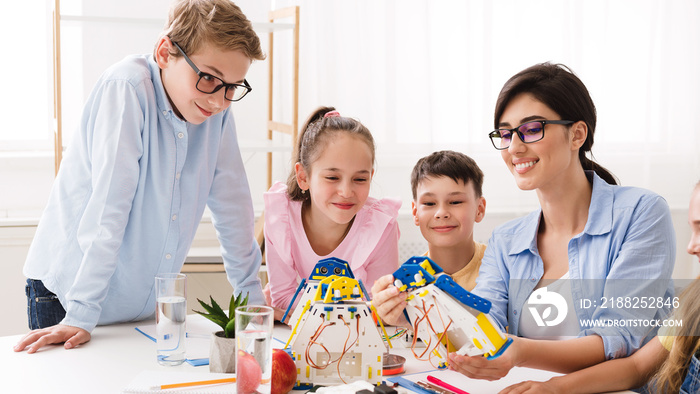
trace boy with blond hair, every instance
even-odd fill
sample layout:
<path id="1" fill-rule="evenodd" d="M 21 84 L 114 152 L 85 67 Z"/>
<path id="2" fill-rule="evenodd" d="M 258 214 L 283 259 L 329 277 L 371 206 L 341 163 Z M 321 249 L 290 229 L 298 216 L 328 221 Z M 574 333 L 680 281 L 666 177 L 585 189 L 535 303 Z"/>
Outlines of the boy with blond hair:
<path id="1" fill-rule="evenodd" d="M 157 274 L 180 272 L 206 205 L 210 208 L 221 246 L 227 276 L 236 292 L 250 292 L 250 302 L 262 304 L 264 300 L 257 273 L 261 262 L 260 250 L 254 238 L 252 201 L 237 141 L 235 125 L 229 104 L 240 99 L 252 89 L 245 78 L 252 61 L 265 59 L 259 41 L 248 18 L 229 0 L 182 0 L 174 3 L 169 13 L 168 23 L 157 42 L 153 54 L 127 57 L 107 70 L 98 81 L 85 106 L 76 139 L 66 153 L 25 263 L 24 273 L 27 278 L 28 313 L 31 331 L 13 349 L 33 353 L 46 344 L 63 343 L 67 350 L 89 340 L 91 331 L 98 325 L 140 320 L 152 317 L 155 309 L 154 279 Z"/>
<path id="2" fill-rule="evenodd" d="M 475 287 L 479 269 L 486 245 L 473 240 L 473 225 L 484 218 L 486 202 L 482 195 L 483 173 L 470 156 L 448 150 L 435 152 L 419 160 L 414 167 L 411 177 L 411 184 L 413 197 L 412 210 L 415 225 L 419 227 L 422 235 L 428 243 L 428 251 L 425 255 L 434 261 L 461 286 L 470 291 Z M 394 325 L 408 325 L 402 312 L 406 305 L 406 295 L 393 285 L 393 275 L 387 275 L 378 279 L 372 288 L 373 302 L 380 316 L 386 323 Z"/>

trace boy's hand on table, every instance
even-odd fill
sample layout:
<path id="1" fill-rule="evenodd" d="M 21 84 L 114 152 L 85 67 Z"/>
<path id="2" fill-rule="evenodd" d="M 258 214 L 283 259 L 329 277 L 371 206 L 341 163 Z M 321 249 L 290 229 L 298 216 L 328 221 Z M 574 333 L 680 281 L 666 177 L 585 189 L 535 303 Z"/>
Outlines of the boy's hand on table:
<path id="1" fill-rule="evenodd" d="M 407 305 L 406 299 L 407 295 L 399 291 L 397 287 L 393 285 L 394 277 L 390 274 L 381 277 L 376 280 L 371 290 L 372 296 L 372 303 L 383 322 L 388 325 L 410 327 L 409 323 L 404 316 L 403 311 Z"/>
<path id="2" fill-rule="evenodd" d="M 57 325 L 42 329 L 32 330 L 14 347 L 14 351 L 19 352 L 28 348 L 27 353 L 34 353 L 44 346 L 51 344 L 55 344 L 64 343 L 64 349 L 70 349 L 89 341 L 91 337 L 89 332 L 81 328 L 59 324 Z"/>

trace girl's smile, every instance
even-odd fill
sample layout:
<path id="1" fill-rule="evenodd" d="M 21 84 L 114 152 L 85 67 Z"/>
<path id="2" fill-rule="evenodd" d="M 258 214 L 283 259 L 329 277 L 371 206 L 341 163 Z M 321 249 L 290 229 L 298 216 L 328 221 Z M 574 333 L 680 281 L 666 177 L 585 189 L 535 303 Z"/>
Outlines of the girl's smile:
<path id="1" fill-rule="evenodd" d="M 353 208 L 356 205 L 352 203 L 333 203 L 333 205 L 340 209 L 344 210 L 348 210 Z"/>
<path id="2" fill-rule="evenodd" d="M 309 224 L 314 227 L 314 231 L 329 231 L 337 225 L 347 226 L 362 207 L 369 196 L 370 185 L 373 172 L 373 156 L 370 148 L 364 140 L 341 131 L 332 136 L 320 155 L 312 164 L 309 170 L 298 167 L 300 185 L 303 189 L 307 189 L 310 196 L 311 203 L 305 217 Z"/>

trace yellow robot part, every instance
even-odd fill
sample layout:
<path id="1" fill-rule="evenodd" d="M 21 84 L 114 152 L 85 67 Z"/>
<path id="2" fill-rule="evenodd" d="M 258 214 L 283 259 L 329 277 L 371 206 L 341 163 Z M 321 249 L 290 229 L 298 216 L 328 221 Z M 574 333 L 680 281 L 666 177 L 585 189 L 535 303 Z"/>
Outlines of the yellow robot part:
<path id="1" fill-rule="evenodd" d="M 480 313 L 477 317 L 477 325 L 479 326 L 495 349 L 493 352 L 489 351 L 490 356 L 494 354 L 506 343 L 507 339 L 502 337 L 498 332 L 493 326 L 484 313 Z M 481 350 L 481 346 L 476 346 Z"/>
<path id="2" fill-rule="evenodd" d="M 421 264 L 420 262 L 420 266 L 424 269 L 431 275 L 435 276 L 436 274 L 435 270 L 433 268 L 428 259 L 425 259 Z"/>

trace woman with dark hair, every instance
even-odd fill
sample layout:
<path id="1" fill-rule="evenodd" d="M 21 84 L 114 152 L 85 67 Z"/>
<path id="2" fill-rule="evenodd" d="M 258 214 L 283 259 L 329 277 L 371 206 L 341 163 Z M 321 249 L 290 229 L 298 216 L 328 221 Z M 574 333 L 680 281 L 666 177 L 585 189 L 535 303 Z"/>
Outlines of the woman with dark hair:
<path id="1" fill-rule="evenodd" d="M 500 153 L 520 189 L 536 191 L 541 208 L 529 215 L 504 224 L 494 231 L 485 254 L 474 293 L 493 302 L 490 316 L 515 337 L 512 345 L 498 358 L 468 357 L 450 354 L 450 367 L 470 377 L 493 380 L 505 376 L 513 366 L 523 366 L 567 373 L 608 359 L 630 355 L 655 334 L 652 323 L 663 318 L 669 312 L 673 291 L 670 279 L 675 259 L 675 235 L 668 205 L 662 197 L 645 189 L 619 186 L 611 173 L 587 157 L 592 147 L 596 124 L 596 109 L 586 87 L 566 66 L 544 63 L 527 68 L 507 81 L 499 95 L 495 110 L 494 129 L 489 135 L 494 146 Z M 654 305 L 632 306 L 626 301 L 647 300 L 652 298 L 665 300 Z"/>
<path id="2" fill-rule="evenodd" d="M 629 357 L 614 359 L 567 375 L 555 377 L 545 382 L 527 381 L 516 384 L 503 390 L 501 394 L 558 393 L 574 394 L 579 393 L 606 392 L 637 388 L 646 385 L 644 392 L 659 393 L 700 393 L 700 333 L 700 277 L 688 285 L 679 296 L 679 304 L 669 322 L 682 322 L 682 325 L 667 324 L 659 329 L 659 335 Z M 700 183 L 697 183 L 692 193 L 688 213 L 691 235 L 687 250 L 688 254 L 700 257 Z"/>

